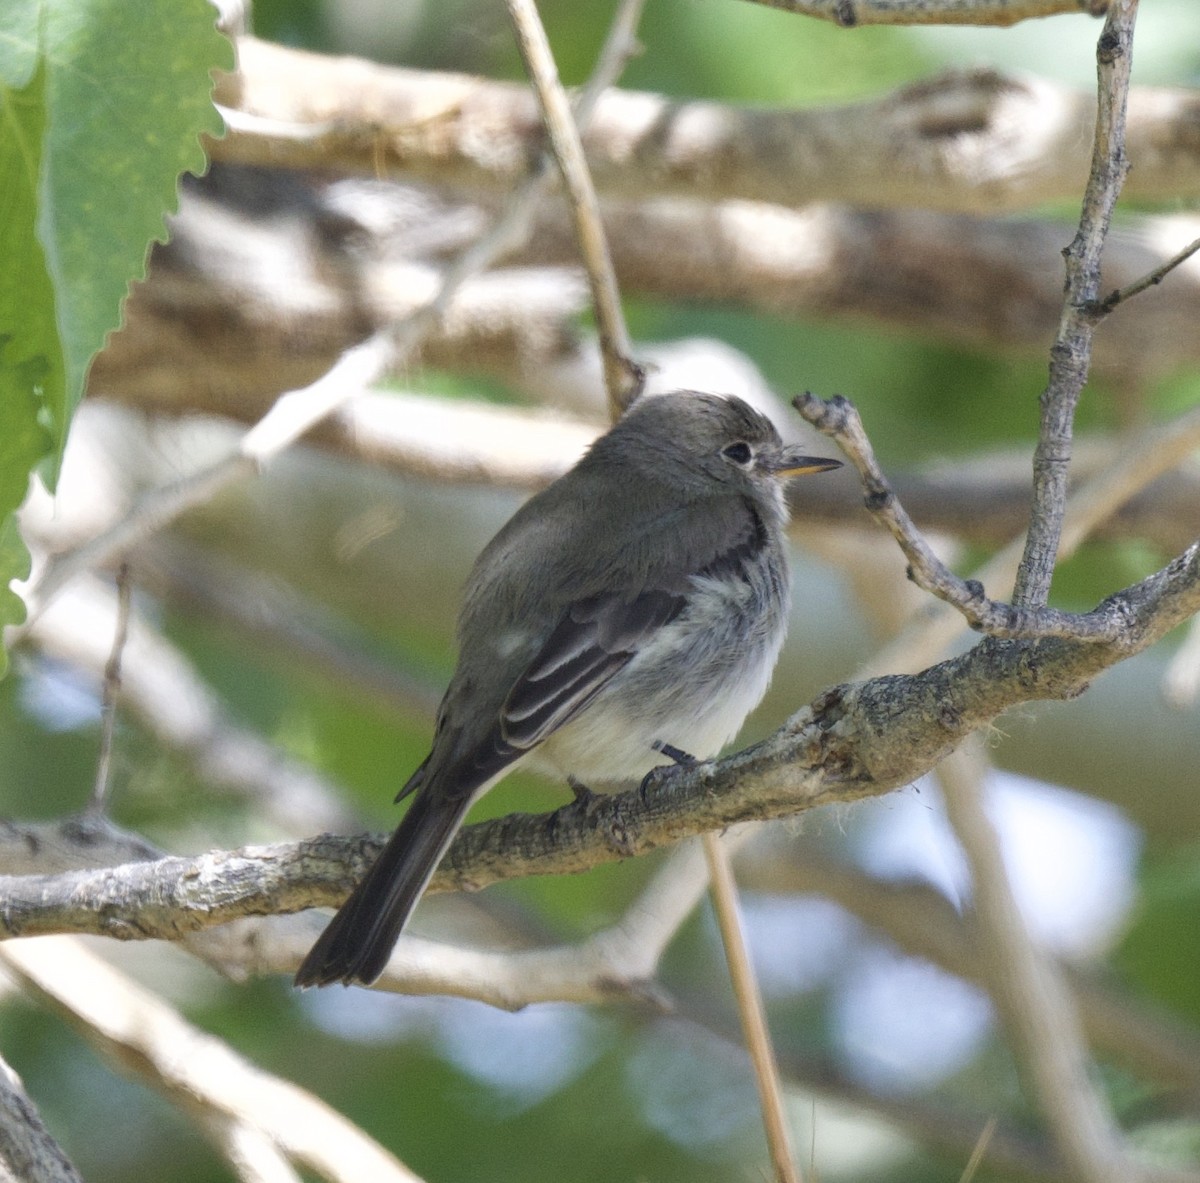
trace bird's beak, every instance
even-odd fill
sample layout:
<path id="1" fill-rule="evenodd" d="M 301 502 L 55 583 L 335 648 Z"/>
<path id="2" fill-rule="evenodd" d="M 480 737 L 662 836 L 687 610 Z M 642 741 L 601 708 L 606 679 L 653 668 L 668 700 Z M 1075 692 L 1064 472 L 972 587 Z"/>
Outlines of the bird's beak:
<path id="1" fill-rule="evenodd" d="M 842 467 L 842 462 L 835 459 L 811 456 L 801 453 L 798 448 L 785 446 L 776 450 L 759 454 L 758 462 L 761 467 L 781 481 L 797 476 L 830 471 Z"/>

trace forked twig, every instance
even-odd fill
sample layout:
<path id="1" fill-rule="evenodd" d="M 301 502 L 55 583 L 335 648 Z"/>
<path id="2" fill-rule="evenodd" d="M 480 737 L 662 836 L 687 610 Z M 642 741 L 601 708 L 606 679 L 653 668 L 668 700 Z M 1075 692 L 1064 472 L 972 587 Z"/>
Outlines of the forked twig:
<path id="1" fill-rule="evenodd" d="M 1120 305 L 1154 286 L 1161 284 L 1167 275 L 1185 262 L 1200 250 L 1200 238 L 1196 238 L 1179 252 L 1137 280 L 1121 288 L 1115 290 L 1102 300 L 1093 305 L 1090 311 L 1093 317 L 1097 322 Z"/>
<path id="2" fill-rule="evenodd" d="M 909 562 L 908 575 L 920 587 L 959 610 L 973 629 L 1003 638 L 1024 638 L 1058 636 L 1081 640 L 1108 641 L 1119 635 L 1120 621 L 1103 612 L 1080 614 L 1047 607 L 1023 608 L 988 598 L 980 580 L 957 577 L 939 558 L 898 501 L 876 459 L 855 406 L 840 395 L 826 401 L 808 392 L 795 397 L 792 404 L 809 423 L 835 440 L 858 470 L 866 491 L 865 508 L 893 535 Z"/>

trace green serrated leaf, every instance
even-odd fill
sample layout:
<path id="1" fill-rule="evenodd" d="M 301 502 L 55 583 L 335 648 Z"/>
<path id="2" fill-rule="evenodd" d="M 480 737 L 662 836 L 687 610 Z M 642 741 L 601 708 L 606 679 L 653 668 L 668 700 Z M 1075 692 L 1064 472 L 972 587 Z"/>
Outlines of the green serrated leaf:
<path id="1" fill-rule="evenodd" d="M 0 258 L 6 262 L 0 268 L 0 628 L 24 620 L 24 604 L 9 588 L 11 580 L 27 575 L 30 560 L 16 526 L 15 512 L 25 497 L 31 471 L 55 448 L 45 412 L 46 390 L 63 387 L 63 356 L 56 329 L 54 292 L 39 242 L 31 231 L 36 218 L 45 107 L 45 70 L 39 66 L 23 87 L 4 91 L 0 118 Z M 0 646 L 0 676 L 8 665 Z"/>
<path id="2" fill-rule="evenodd" d="M 211 101 L 211 68 L 232 66 L 230 46 L 215 30 L 215 10 L 207 0 L 54 0 L 45 4 L 43 26 L 48 71 L 46 145 L 37 228 L 58 298 L 58 322 L 65 360 L 65 385 L 55 419 L 60 457 L 70 416 L 81 397 L 88 364 L 120 319 L 120 308 L 131 281 L 143 277 L 149 244 L 166 236 L 165 215 L 177 208 L 178 180 L 183 171 L 203 172 L 206 162 L 197 137 L 202 132 L 221 134 L 221 122 Z"/>
<path id="3" fill-rule="evenodd" d="M 119 321 L 130 282 L 144 275 L 149 245 L 166 235 L 165 216 L 176 208 L 180 173 L 205 168 L 199 134 L 222 132 L 211 98 L 211 69 L 232 67 L 231 46 L 215 29 L 216 10 L 204 0 L 3 0 L 0 4 L 0 310 L 0 626 L 20 620 L 22 609 L 8 584 L 28 571 L 28 558 L 11 517 L 25 494 L 31 471 L 38 469 L 54 486 L 71 417 L 82 396 L 88 365 Z"/>

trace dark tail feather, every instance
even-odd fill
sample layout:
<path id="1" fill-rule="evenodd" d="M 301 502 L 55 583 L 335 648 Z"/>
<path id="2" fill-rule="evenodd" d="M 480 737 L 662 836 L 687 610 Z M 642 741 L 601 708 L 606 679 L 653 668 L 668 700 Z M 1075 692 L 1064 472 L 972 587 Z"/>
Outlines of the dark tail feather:
<path id="1" fill-rule="evenodd" d="M 358 982 L 369 985 L 382 973 L 398 937 L 471 804 L 470 795 L 449 799 L 433 796 L 427 791 L 418 792 L 399 826 L 356 889 L 328 925 L 299 968 L 294 980 L 299 987 Z"/>

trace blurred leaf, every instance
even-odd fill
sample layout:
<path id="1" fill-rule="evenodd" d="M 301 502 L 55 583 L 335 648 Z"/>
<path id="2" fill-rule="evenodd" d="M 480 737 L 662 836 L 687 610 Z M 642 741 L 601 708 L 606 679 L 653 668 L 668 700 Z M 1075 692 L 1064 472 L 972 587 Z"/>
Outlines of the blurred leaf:
<path id="1" fill-rule="evenodd" d="M 1196 923 L 1200 910 L 1200 847 L 1193 847 L 1152 865 L 1145 875 L 1140 908 L 1117 953 L 1116 963 L 1150 996 L 1174 1008 L 1186 1019 L 1200 1023 L 1200 993 L 1197 989 L 1197 968 L 1200 964 L 1200 926 Z"/>

